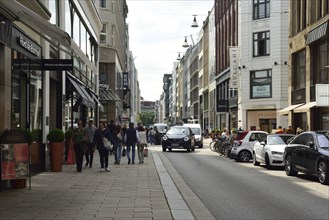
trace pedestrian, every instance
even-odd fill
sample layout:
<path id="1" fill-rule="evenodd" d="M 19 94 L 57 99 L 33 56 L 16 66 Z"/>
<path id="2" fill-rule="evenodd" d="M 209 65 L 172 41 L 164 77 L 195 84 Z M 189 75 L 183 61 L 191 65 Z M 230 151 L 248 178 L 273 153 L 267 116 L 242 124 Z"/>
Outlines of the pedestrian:
<path id="1" fill-rule="evenodd" d="M 302 133 L 304 131 L 299 127 L 297 127 L 296 131 L 296 135 L 298 135 Z"/>
<path id="2" fill-rule="evenodd" d="M 93 157 L 95 149 L 95 147 L 93 143 L 93 139 L 95 132 L 97 128 L 94 125 L 94 121 L 93 119 L 89 119 L 88 124 L 89 125 L 85 127 L 85 133 L 87 145 L 86 155 L 85 153 L 86 162 L 85 166 L 87 167 L 89 164 L 89 168 L 92 168 L 93 161 Z"/>
<path id="3" fill-rule="evenodd" d="M 113 138 L 114 135 L 114 132 L 116 128 L 115 122 L 114 120 L 110 120 L 110 122 L 107 126 L 107 128 Z M 116 146 L 113 146 L 112 150 L 109 152 L 111 156 L 113 154 L 115 155 Z"/>
<path id="4" fill-rule="evenodd" d="M 152 145 L 156 144 L 154 143 L 155 133 L 154 129 L 151 127 L 148 133 L 149 138 L 151 146 Z"/>
<path id="5" fill-rule="evenodd" d="M 285 133 L 284 132 L 282 128 L 282 126 L 279 126 L 277 131 L 274 133 L 279 134 Z"/>
<path id="6" fill-rule="evenodd" d="M 292 129 L 291 125 L 289 125 L 287 129 L 285 131 L 286 134 L 294 134 L 293 130 Z"/>
<path id="7" fill-rule="evenodd" d="M 115 164 L 119 165 L 121 160 L 122 154 L 122 148 L 124 144 L 124 136 L 123 131 L 120 125 L 116 125 L 116 127 L 113 138 L 116 145 L 115 158 Z"/>
<path id="8" fill-rule="evenodd" d="M 139 164 L 144 163 L 144 148 L 147 147 L 147 142 L 146 133 L 143 127 L 141 125 L 137 127 L 138 134 L 137 138 L 138 137 L 137 151 L 139 160 Z"/>
<path id="9" fill-rule="evenodd" d="M 83 126 L 83 123 L 80 119 L 78 122 L 78 127 L 73 130 L 74 131 L 73 134 L 74 147 L 76 158 L 77 173 L 82 171 L 83 157 L 83 150 L 84 146 L 83 141 L 85 137 L 85 134 Z"/>
<path id="10" fill-rule="evenodd" d="M 111 171 L 109 167 L 108 168 L 109 162 L 108 164 L 109 158 L 109 150 L 106 149 L 104 145 L 103 139 L 105 138 L 109 139 L 113 144 L 113 141 L 112 136 L 111 136 L 109 131 L 106 127 L 105 123 L 102 121 L 100 121 L 99 124 L 99 128 L 96 130 L 93 138 L 94 144 L 97 148 L 99 153 L 100 158 L 100 162 L 101 168 L 100 172 L 104 172 L 105 171 L 109 172 Z"/>
<path id="11" fill-rule="evenodd" d="M 132 121 L 130 124 L 129 122 L 129 127 L 125 132 L 125 138 L 124 138 L 127 150 L 128 165 L 129 164 L 132 162 L 133 165 L 135 162 L 135 150 L 138 139 L 138 135 L 137 131 L 134 127 L 134 123 Z M 131 158 L 130 155 L 130 151 L 132 151 Z"/>

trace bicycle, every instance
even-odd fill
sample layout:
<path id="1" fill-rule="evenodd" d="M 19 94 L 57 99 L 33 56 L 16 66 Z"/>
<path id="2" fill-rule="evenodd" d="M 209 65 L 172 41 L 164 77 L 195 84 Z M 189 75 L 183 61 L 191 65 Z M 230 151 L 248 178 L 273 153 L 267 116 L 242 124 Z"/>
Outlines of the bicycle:
<path id="1" fill-rule="evenodd" d="M 218 139 L 213 139 L 211 143 L 210 142 L 209 147 L 212 151 L 217 152 L 218 152 L 218 145 L 217 147 L 218 143 Z"/>

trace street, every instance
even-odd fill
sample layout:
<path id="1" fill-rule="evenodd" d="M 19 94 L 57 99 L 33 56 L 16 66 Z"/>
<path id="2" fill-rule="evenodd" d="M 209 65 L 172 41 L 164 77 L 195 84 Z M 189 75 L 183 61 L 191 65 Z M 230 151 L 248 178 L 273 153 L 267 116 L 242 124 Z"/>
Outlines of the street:
<path id="1" fill-rule="evenodd" d="M 174 150 L 170 152 L 163 153 L 168 159 L 187 184 L 201 200 L 211 213 L 217 219 L 329 219 L 329 187 L 321 184 L 314 178 L 301 174 L 297 177 L 287 177 L 283 168 L 276 168 L 272 170 L 268 170 L 264 167 L 254 167 L 252 163 L 239 163 L 233 160 L 218 155 L 218 153 L 213 152 L 206 146 L 202 149 L 198 149 L 194 152 L 188 153 L 183 150 Z"/>

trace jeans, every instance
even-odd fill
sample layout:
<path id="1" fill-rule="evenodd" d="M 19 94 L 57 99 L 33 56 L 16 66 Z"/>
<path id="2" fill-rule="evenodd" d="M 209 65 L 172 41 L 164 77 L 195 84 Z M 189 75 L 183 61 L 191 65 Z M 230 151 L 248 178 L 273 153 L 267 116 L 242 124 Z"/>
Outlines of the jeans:
<path id="1" fill-rule="evenodd" d="M 145 144 L 141 144 L 137 146 L 138 155 L 139 161 L 139 163 L 143 163 L 144 159 L 144 150 Z"/>
<path id="2" fill-rule="evenodd" d="M 86 159 L 86 163 L 90 164 L 89 165 L 89 167 L 92 167 L 93 161 L 93 152 L 94 154 L 93 144 L 91 143 L 88 144 L 87 152 L 85 154 Z"/>
<path id="3" fill-rule="evenodd" d="M 122 155 L 122 146 L 119 142 L 119 144 L 117 144 L 116 149 L 116 161 L 119 162 L 120 162 Z"/>
<path id="4" fill-rule="evenodd" d="M 83 150 L 82 145 L 81 143 L 78 143 L 74 144 L 75 153 L 76 155 L 76 159 L 77 171 L 80 172 L 82 171 L 83 155 Z"/>
<path id="5" fill-rule="evenodd" d="M 108 159 L 109 153 L 109 151 L 108 150 L 104 148 L 105 149 L 99 149 L 100 161 L 101 168 L 108 168 L 108 163 L 109 157 Z"/>
<path id="6" fill-rule="evenodd" d="M 128 161 L 129 163 L 132 159 L 132 163 L 134 163 L 135 159 L 135 144 L 130 144 L 132 145 L 127 145 L 127 155 Z M 132 149 L 132 154 L 130 158 L 130 152 Z"/>
<path id="7" fill-rule="evenodd" d="M 154 144 L 154 135 L 149 135 L 150 144 L 152 144 L 150 145 Z"/>

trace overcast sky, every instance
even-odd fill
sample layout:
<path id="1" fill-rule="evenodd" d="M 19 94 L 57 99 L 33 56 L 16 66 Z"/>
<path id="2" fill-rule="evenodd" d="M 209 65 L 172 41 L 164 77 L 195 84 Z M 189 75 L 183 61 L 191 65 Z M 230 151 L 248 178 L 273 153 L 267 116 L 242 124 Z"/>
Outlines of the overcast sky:
<path id="1" fill-rule="evenodd" d="M 141 96 L 147 101 L 154 101 L 159 99 L 162 92 L 163 82 L 163 75 L 172 73 L 174 62 L 177 62 L 178 52 L 184 52 L 187 50 L 182 47 L 184 40 L 184 36 L 188 36 L 188 42 L 192 45 L 191 34 L 196 44 L 198 35 L 202 27 L 202 24 L 213 7 L 214 0 L 127 0 L 128 8 L 128 15 L 127 22 L 129 26 L 130 48 L 135 58 L 135 65 L 139 75 L 138 75 L 141 91 Z M 199 28 L 191 28 L 194 14 L 198 15 L 197 20 Z"/>

